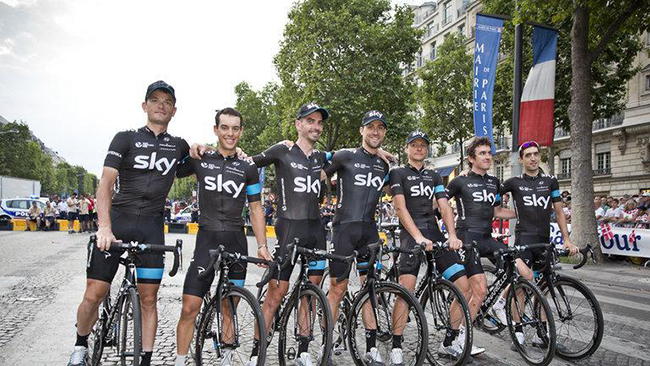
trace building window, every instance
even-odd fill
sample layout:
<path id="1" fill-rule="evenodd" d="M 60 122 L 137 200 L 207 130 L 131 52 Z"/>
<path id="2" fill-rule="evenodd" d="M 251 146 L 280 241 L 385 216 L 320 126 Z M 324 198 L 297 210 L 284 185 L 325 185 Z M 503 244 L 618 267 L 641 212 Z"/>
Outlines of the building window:
<path id="1" fill-rule="evenodd" d="M 452 10 L 452 4 L 450 0 L 449 2 L 445 3 L 444 8 L 443 19 L 443 23 L 446 24 L 450 23 L 453 17 Z"/>
<path id="2" fill-rule="evenodd" d="M 464 36 L 465 36 L 465 26 L 463 25 L 462 24 L 459 28 L 459 33 Z"/>
<path id="3" fill-rule="evenodd" d="M 505 169 L 504 162 L 498 161 L 500 162 L 497 162 L 495 170 L 496 176 L 502 183 L 504 179 L 504 171 Z"/>
<path id="4" fill-rule="evenodd" d="M 645 75 L 645 91 L 650 91 L 650 75 Z"/>
<path id="5" fill-rule="evenodd" d="M 604 143 L 600 143 L 595 145 L 596 159 L 596 168 L 594 172 L 594 176 L 611 174 L 611 154 L 610 145 L 609 141 Z"/>
<path id="6" fill-rule="evenodd" d="M 431 45 L 431 51 L 430 49 L 429 59 L 431 60 L 435 60 L 436 58 L 436 44 L 434 41 Z"/>
<path id="7" fill-rule="evenodd" d="M 561 158 L 560 161 L 560 172 L 558 176 L 559 179 L 565 179 L 570 178 L 571 174 L 571 159 L 569 158 Z"/>

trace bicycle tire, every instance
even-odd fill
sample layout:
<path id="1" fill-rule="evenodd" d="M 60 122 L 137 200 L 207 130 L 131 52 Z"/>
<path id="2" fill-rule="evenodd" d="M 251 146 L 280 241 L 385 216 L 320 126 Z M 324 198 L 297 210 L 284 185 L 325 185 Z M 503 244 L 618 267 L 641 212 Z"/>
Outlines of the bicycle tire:
<path id="1" fill-rule="evenodd" d="M 402 286 L 394 283 L 386 282 L 376 282 L 375 289 L 377 300 L 378 327 L 377 340 L 377 348 L 384 360 L 389 360 L 392 343 L 393 305 L 398 296 L 407 304 L 409 311 L 405 326 L 414 325 L 402 332 L 404 339 L 402 343 L 402 348 L 406 344 L 409 350 L 404 350 L 404 366 L 421 366 L 426 359 L 428 334 L 425 316 L 421 306 L 412 294 Z M 370 288 L 365 288 L 355 296 L 348 318 L 348 346 L 354 362 L 358 366 L 369 366 L 369 363 L 365 362 L 365 352 L 361 353 L 358 346 L 366 337 L 361 312 L 363 307 L 368 301 L 370 297 Z M 359 335 L 360 330 L 364 333 Z"/>
<path id="2" fill-rule="evenodd" d="M 131 287 L 125 292 L 120 302 L 116 319 L 118 322 L 118 328 L 119 340 L 116 340 L 117 347 L 116 352 L 120 360 L 122 366 L 130 365 L 137 366 L 139 365 L 142 349 L 142 322 L 139 296 L 136 288 Z M 131 364 L 126 360 L 132 360 Z M 128 330 L 132 330 L 132 335 Z"/>
<path id="3" fill-rule="evenodd" d="M 223 302 L 219 302 L 217 297 L 213 297 L 207 306 L 202 310 L 200 325 L 195 336 L 195 361 L 198 366 L 220 364 L 224 357 L 224 352 L 228 348 L 220 346 L 225 342 L 220 339 L 222 318 L 215 319 L 215 315 L 223 316 L 222 306 Z M 259 350 L 257 362 L 257 366 L 264 366 L 266 359 L 266 337 L 264 317 L 258 301 L 250 291 L 244 288 L 235 286 L 228 286 L 222 295 L 222 300 L 232 307 L 236 307 L 237 320 L 235 325 L 241 329 L 253 330 L 257 328 L 262 330 L 259 334 Z M 252 331 L 249 337 L 244 337 L 235 330 L 234 334 L 239 336 L 239 343 L 247 346 L 240 345 L 232 349 L 233 354 L 230 365 L 245 365 L 251 353 L 254 338 Z M 210 346 L 206 347 L 206 342 L 211 342 Z"/>
<path id="4" fill-rule="evenodd" d="M 295 316 L 301 308 L 297 306 L 305 300 L 314 305 L 309 307 L 311 323 L 310 327 L 313 333 L 308 336 L 313 339 L 310 340 L 308 348 L 308 352 L 318 366 L 326 366 L 332 349 L 333 325 L 330 308 L 325 294 L 319 286 L 309 283 L 301 285 L 300 294 L 300 299 L 293 293 L 280 317 L 278 343 L 278 356 L 280 366 L 286 366 L 290 364 L 299 356 L 298 351 L 299 346 L 297 336 L 294 332 L 299 323 Z M 320 335 L 314 335 L 313 330 L 320 331 Z M 320 337 L 321 343 L 315 342 Z M 320 365 L 318 362 L 319 355 L 321 359 Z"/>
<path id="5" fill-rule="evenodd" d="M 489 312 L 484 314 L 479 308 L 479 313 L 476 318 L 475 323 L 480 329 L 489 334 L 495 334 L 500 333 L 508 327 L 503 324 L 493 315 Z M 496 267 L 491 264 L 483 264 L 482 267 L 484 272 L 486 276 L 488 288 L 494 281 L 496 279 L 495 275 L 497 271 Z"/>
<path id="6" fill-rule="evenodd" d="M 91 366 L 100 366 L 104 347 L 104 336 L 108 333 L 106 322 L 111 309 L 110 302 L 110 292 L 108 292 L 98 310 L 100 315 L 92 330 L 88 339 L 88 344 L 89 358 Z"/>
<path id="7" fill-rule="evenodd" d="M 555 351 L 556 340 L 555 325 L 550 306 L 536 285 L 523 278 L 518 278 L 515 286 L 510 286 L 507 295 L 506 304 L 512 304 L 512 306 L 506 305 L 506 309 L 507 325 L 510 332 L 511 338 L 518 352 L 528 364 L 538 366 L 546 366 L 552 361 Z M 513 301 L 516 290 L 522 290 L 524 298 L 523 315 L 519 314 L 520 319 L 524 319 L 524 323 L 532 323 L 532 327 L 526 325 L 522 330 L 524 341 L 523 345 L 518 342 L 515 334 L 516 330 L 513 320 L 512 308 L 520 307 L 519 302 L 515 303 Z M 542 347 L 534 346 L 532 340 L 536 336 L 545 341 L 546 347 Z M 533 350 L 543 350 L 539 356 L 539 358 L 533 358 Z M 544 330 L 541 324 L 543 325 L 542 314 L 547 314 L 546 319 L 546 329 Z M 529 348 L 527 343 L 530 343 Z"/>
<path id="8" fill-rule="evenodd" d="M 427 343 L 433 347 L 428 347 L 427 360 L 431 365 L 437 365 L 444 366 L 451 365 L 456 366 L 465 364 L 470 356 L 473 339 L 473 331 L 469 307 L 466 300 L 459 289 L 450 281 L 443 278 L 438 280 L 433 290 L 428 288 L 424 290 L 420 298 L 420 303 L 424 311 L 427 322 L 429 337 Z M 466 336 L 463 345 L 463 354 L 456 360 L 450 359 L 438 354 L 435 346 L 443 343 L 447 330 L 451 328 L 450 307 L 454 300 L 458 300 L 458 303 L 462 312 L 460 322 L 465 324 L 465 332 Z M 432 291 L 434 295 L 432 299 L 431 294 Z"/>
<path id="9" fill-rule="evenodd" d="M 604 321 L 603 314 L 598 301 L 592 291 L 580 281 L 574 278 L 560 275 L 557 279 L 553 286 L 556 294 L 559 298 L 554 301 L 549 301 L 556 325 L 557 342 L 565 347 L 556 347 L 556 354 L 560 357 L 568 360 L 575 361 L 581 360 L 590 356 L 598 349 L 602 340 L 604 331 Z M 570 342 L 572 331 L 565 331 L 576 318 L 592 315 L 593 328 L 591 342 L 586 344 L 583 348 L 576 350 L 571 346 L 577 343 Z M 576 298 L 578 294 L 583 296 L 587 304 L 583 305 L 582 300 L 575 308 L 572 307 L 571 317 L 560 316 L 557 305 L 563 306 L 570 303 L 563 300 L 572 297 Z M 544 295 L 548 297 L 550 293 L 547 281 L 541 289 Z M 579 308 L 586 308 L 586 311 L 579 313 L 575 312 Z M 570 294 L 566 294 L 569 287 L 575 290 Z M 574 327 L 579 330 L 579 327 Z"/>

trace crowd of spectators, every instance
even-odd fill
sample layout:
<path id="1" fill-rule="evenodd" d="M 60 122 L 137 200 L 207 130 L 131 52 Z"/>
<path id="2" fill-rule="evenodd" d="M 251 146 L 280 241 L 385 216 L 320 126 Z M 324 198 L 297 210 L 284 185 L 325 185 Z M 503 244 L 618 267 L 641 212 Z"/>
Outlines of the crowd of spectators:
<path id="1" fill-rule="evenodd" d="M 596 219 L 600 222 L 604 222 L 613 226 L 650 229 L 650 223 L 648 219 L 648 209 L 650 205 L 650 193 L 644 193 L 641 195 L 624 195 L 620 198 L 599 196 L 594 197 L 594 207 Z"/>
<path id="2" fill-rule="evenodd" d="M 34 200 L 28 212 L 28 220 L 36 224 L 36 230 L 42 230 L 46 231 L 55 229 L 55 225 L 56 219 L 68 220 L 72 222 L 78 219 L 79 223 L 79 232 L 93 232 L 97 230 L 97 215 L 95 207 L 95 199 L 94 195 L 88 194 L 78 194 L 74 192 L 66 198 L 55 195 L 48 198 L 43 209 Z"/>

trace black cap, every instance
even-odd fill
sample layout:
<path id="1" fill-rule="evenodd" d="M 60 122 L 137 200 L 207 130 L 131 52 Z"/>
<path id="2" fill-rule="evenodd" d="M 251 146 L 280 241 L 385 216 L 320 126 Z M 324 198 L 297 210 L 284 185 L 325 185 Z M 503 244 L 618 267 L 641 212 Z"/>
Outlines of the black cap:
<path id="1" fill-rule="evenodd" d="M 323 120 L 325 120 L 329 117 L 329 113 L 327 109 L 321 107 L 317 104 L 313 102 L 307 104 L 303 104 L 300 108 L 297 115 L 297 119 L 300 119 L 305 117 L 317 111 L 321 113 L 322 115 Z"/>
<path id="2" fill-rule="evenodd" d="M 420 138 L 424 139 L 429 145 L 431 143 L 430 139 L 427 135 L 427 134 L 422 131 L 418 130 L 414 130 L 416 131 L 411 132 L 406 139 L 406 143 L 409 144 L 415 140 L 419 138 Z"/>
<path id="3" fill-rule="evenodd" d="M 162 90 L 170 94 L 171 94 L 174 99 L 174 103 L 176 101 L 175 92 L 174 88 L 172 86 L 161 80 L 159 80 L 149 85 L 146 92 L 145 101 L 146 101 L 153 92 L 157 90 Z"/>
<path id="4" fill-rule="evenodd" d="M 387 128 L 387 121 L 384 114 L 376 110 L 373 110 L 366 112 L 363 117 L 361 125 L 365 126 L 371 123 L 376 120 L 377 120 L 381 121 Z"/>

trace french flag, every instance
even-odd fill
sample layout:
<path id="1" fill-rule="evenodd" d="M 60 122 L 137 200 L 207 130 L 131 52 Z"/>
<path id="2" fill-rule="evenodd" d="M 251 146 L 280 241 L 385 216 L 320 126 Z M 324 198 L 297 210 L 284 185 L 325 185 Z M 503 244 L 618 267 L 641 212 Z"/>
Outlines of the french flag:
<path id="1" fill-rule="evenodd" d="M 533 27 L 533 64 L 523 89 L 520 110 L 520 124 L 518 140 L 521 143 L 533 140 L 544 146 L 550 146 L 553 141 L 553 119 L 556 61 L 557 41 L 558 33 L 554 30 L 542 27 Z"/>

